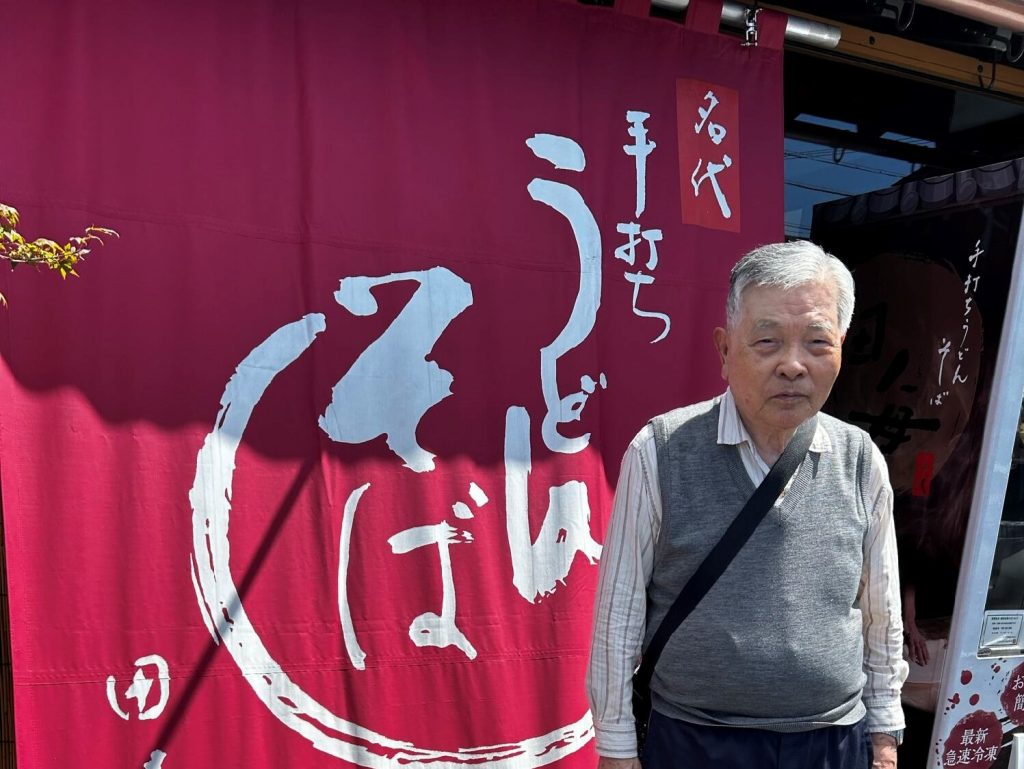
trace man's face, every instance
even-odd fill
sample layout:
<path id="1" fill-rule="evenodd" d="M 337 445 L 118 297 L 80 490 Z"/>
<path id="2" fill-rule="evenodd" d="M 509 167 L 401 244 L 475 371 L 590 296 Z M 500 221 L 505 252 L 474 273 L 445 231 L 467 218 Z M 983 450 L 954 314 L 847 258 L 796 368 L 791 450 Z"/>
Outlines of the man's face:
<path id="1" fill-rule="evenodd" d="M 836 289 L 829 283 L 814 282 L 788 289 L 766 286 L 749 286 L 741 296 L 739 316 L 731 329 L 715 329 L 714 338 L 721 357 L 723 378 L 728 382 L 745 425 L 757 439 L 792 431 L 819 410 L 827 398 L 840 369 L 843 337 L 839 331 Z"/>

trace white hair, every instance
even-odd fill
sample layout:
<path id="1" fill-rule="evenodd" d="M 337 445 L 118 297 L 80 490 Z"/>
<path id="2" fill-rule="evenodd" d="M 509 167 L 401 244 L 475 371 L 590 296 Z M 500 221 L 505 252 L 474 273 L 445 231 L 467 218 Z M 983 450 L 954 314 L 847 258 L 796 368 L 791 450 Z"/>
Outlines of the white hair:
<path id="1" fill-rule="evenodd" d="M 797 240 L 789 242 L 767 244 L 750 251 L 739 260 L 731 271 L 729 292 L 726 307 L 727 324 L 732 328 L 739 317 L 742 294 L 749 286 L 770 286 L 789 289 L 811 283 L 825 282 L 835 286 L 837 297 L 837 311 L 840 334 L 847 334 L 854 310 L 855 298 L 854 280 L 848 268 L 838 259 L 809 241 Z"/>

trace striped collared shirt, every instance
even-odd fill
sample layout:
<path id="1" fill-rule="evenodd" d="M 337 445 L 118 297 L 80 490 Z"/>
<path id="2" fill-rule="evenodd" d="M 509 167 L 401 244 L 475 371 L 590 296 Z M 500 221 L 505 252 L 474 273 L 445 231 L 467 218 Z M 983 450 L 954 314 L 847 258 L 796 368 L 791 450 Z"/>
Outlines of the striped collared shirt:
<path id="1" fill-rule="evenodd" d="M 645 630 L 646 591 L 653 569 L 655 545 L 660 531 L 662 515 L 656 448 L 652 426 L 646 425 L 632 441 L 623 459 L 610 524 L 604 543 L 587 680 L 588 695 L 594 719 L 598 754 L 615 758 L 629 758 L 637 755 L 631 700 L 632 673 L 638 664 Z M 863 692 L 868 732 L 889 731 L 905 728 L 899 693 L 909 668 L 902 655 L 902 624 L 895 536 L 892 515 L 892 492 L 884 459 L 873 442 L 868 495 L 873 501 L 865 544 L 859 601 L 864 623 L 866 685 Z M 759 485 L 771 468 L 758 454 L 737 410 L 730 389 L 721 398 L 717 443 L 738 446 L 744 467 L 755 485 Z M 831 440 L 819 424 L 809 450 L 818 453 L 832 451 Z"/>

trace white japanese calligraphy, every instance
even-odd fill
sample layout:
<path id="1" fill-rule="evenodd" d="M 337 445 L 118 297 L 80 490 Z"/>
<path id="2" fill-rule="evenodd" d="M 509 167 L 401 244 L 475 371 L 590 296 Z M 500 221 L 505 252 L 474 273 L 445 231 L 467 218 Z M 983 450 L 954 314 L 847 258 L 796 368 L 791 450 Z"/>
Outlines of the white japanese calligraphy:
<path id="1" fill-rule="evenodd" d="M 549 732 L 506 745 L 429 749 L 381 734 L 362 725 L 339 717 L 297 685 L 273 658 L 247 615 L 230 569 L 229 524 L 236 453 L 254 409 L 275 376 L 294 362 L 326 327 L 324 315 L 311 314 L 274 332 L 241 361 L 225 388 L 213 426 L 197 456 L 195 478 L 189 497 L 192 507 L 193 565 L 199 603 L 208 626 L 237 664 L 244 680 L 277 719 L 310 742 L 318 750 L 370 769 L 389 769 L 401 765 L 416 769 L 453 769 L 468 764 L 488 763 L 490 769 L 521 769 L 552 763 L 580 749 L 593 738 L 592 718 L 588 712 L 575 722 L 562 725 Z"/>
<path id="2" fill-rule="evenodd" d="M 124 699 L 135 699 L 137 707 L 137 716 L 139 720 L 151 720 L 161 716 L 168 702 L 170 693 L 170 678 L 168 664 L 162 656 L 153 654 L 138 658 L 134 661 L 135 670 L 131 683 L 123 693 Z M 125 720 L 129 720 L 129 713 L 121 709 L 117 701 L 115 676 L 111 675 L 106 680 L 106 691 L 108 702 L 115 714 Z M 158 698 L 156 703 L 147 707 L 154 682 L 158 688 Z M 151 666 L 155 668 L 155 679 L 150 677 L 143 669 Z"/>
<path id="3" fill-rule="evenodd" d="M 657 243 L 663 239 L 663 231 L 658 228 L 643 229 L 638 221 L 617 223 L 616 231 L 627 236 L 629 240 L 615 249 L 614 256 L 632 267 L 636 262 L 636 248 L 639 243 L 646 242 L 648 249 L 648 257 L 645 268 L 652 271 L 658 267 Z M 636 178 L 636 217 L 640 216 L 646 205 L 646 164 L 640 164 L 640 138 L 646 138 L 647 130 L 641 127 L 643 122 L 650 117 L 649 113 L 631 110 L 626 112 L 626 119 L 631 125 L 629 133 L 637 138 L 637 146 L 626 145 L 622 147 L 628 155 L 637 155 Z M 671 326 L 671 320 L 666 313 L 641 310 L 638 305 L 640 286 L 654 284 L 654 275 L 638 270 L 633 272 L 624 272 L 624 279 L 633 285 L 632 298 L 632 313 L 638 317 L 658 319 L 664 324 L 661 333 L 652 340 L 651 344 L 659 342 L 667 336 Z M 645 157 L 657 146 L 653 141 L 643 144 Z"/>
<path id="4" fill-rule="evenodd" d="M 704 100 L 709 103 L 707 108 L 703 107 L 698 107 L 698 114 L 701 118 L 700 122 L 694 125 L 694 133 L 699 135 L 704 128 L 707 123 L 708 125 L 708 134 L 712 141 L 716 145 L 720 145 L 727 133 L 726 128 L 720 124 L 714 122 L 708 123 L 710 117 L 714 109 L 718 106 L 719 102 L 713 91 L 709 90 L 705 95 Z"/>
<path id="5" fill-rule="evenodd" d="M 623 149 L 627 155 L 634 156 L 636 165 L 636 181 L 635 216 L 639 217 L 644 211 L 646 207 L 646 158 L 657 146 L 655 142 L 647 140 L 648 131 L 643 124 L 650 117 L 649 113 L 638 111 L 627 111 L 626 120 L 631 124 L 627 132 L 635 139 L 634 145 L 624 145 Z"/>
<path id="6" fill-rule="evenodd" d="M 419 647 L 431 646 L 441 648 L 456 646 L 470 659 L 476 659 L 477 651 L 456 624 L 456 597 L 450 550 L 451 545 L 472 542 L 472 535 L 466 531 L 458 531 L 445 521 L 437 524 L 413 527 L 397 533 L 387 540 L 393 551 L 398 554 L 407 553 L 424 546 L 437 545 L 439 555 L 442 581 L 442 608 L 440 616 L 433 612 L 423 613 L 414 619 L 409 629 L 409 637 Z"/>
<path id="7" fill-rule="evenodd" d="M 530 416 L 524 407 L 512 406 L 506 414 L 504 461 L 506 476 L 506 526 L 513 567 L 513 583 L 522 597 L 533 602 L 554 591 L 558 583 L 564 583 L 577 553 L 582 552 L 593 565 L 600 558 L 601 546 L 592 538 L 589 526 L 591 516 L 586 485 L 578 481 L 569 481 L 559 486 L 550 488 L 548 509 L 535 542 L 531 542 L 528 491 L 528 481 L 532 466 L 530 442 Z"/>
<path id="8" fill-rule="evenodd" d="M 663 328 L 660 334 L 651 341 L 652 344 L 659 342 L 667 336 L 671 327 L 671 318 L 665 313 L 641 310 L 638 306 L 639 291 L 642 285 L 648 285 L 654 282 L 653 276 L 638 271 L 624 273 L 625 279 L 633 285 L 632 304 L 633 313 L 639 317 L 652 318 L 662 320 Z"/>
<path id="9" fill-rule="evenodd" d="M 335 297 L 338 303 L 357 316 L 375 315 L 378 308 L 371 291 L 375 286 L 404 281 L 417 282 L 419 286 L 398 315 L 381 336 L 367 347 L 332 390 L 332 400 L 319 422 L 321 429 L 336 442 L 359 444 L 386 434 L 388 447 L 414 472 L 424 472 L 434 469 L 434 455 L 418 445 L 416 438 L 417 425 L 427 410 L 451 395 L 452 374 L 426 358 L 449 323 L 473 303 L 472 291 L 468 283 L 443 266 L 423 271 L 400 273 L 379 277 L 345 277 Z"/>
<path id="10" fill-rule="evenodd" d="M 365 670 L 366 655 L 358 642 L 348 600 L 348 577 L 353 520 L 360 500 L 371 484 L 367 483 L 350 492 L 343 511 L 339 546 L 338 589 L 338 602 L 344 642 L 349 659 L 357 670 Z"/>
<path id="11" fill-rule="evenodd" d="M 727 199 L 721 188 L 717 178 L 719 173 L 732 166 L 733 161 L 729 155 L 725 153 L 721 164 L 708 160 L 705 172 L 698 180 L 697 176 L 703 162 L 703 158 L 698 159 L 698 162 L 691 177 L 691 181 L 695 197 L 699 195 L 701 185 L 706 181 L 710 183 L 715 197 L 723 217 L 727 219 L 731 218 L 732 212 Z"/>
<path id="12" fill-rule="evenodd" d="M 558 430 L 559 425 L 580 419 L 590 394 L 580 391 L 561 397 L 558 388 L 558 362 L 560 358 L 583 342 L 593 330 L 601 300 L 601 237 L 596 221 L 579 192 L 569 185 L 535 177 L 527 187 L 531 198 L 552 208 L 569 221 L 576 241 L 580 264 L 580 284 L 570 317 L 556 339 L 541 350 L 541 385 L 547 411 L 542 422 L 542 435 L 545 444 L 552 452 L 575 453 L 583 450 L 589 444 L 590 433 L 571 438 L 563 436 Z M 535 155 L 552 163 L 557 168 L 581 171 L 585 163 L 582 149 L 569 138 L 537 133 L 527 144 Z"/>

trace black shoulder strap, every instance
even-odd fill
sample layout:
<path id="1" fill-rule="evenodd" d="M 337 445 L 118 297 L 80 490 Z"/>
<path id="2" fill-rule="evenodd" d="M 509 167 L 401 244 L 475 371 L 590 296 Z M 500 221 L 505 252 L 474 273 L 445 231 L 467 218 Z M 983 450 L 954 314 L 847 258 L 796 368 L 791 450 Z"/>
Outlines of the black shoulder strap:
<path id="1" fill-rule="evenodd" d="M 670 637 L 713 586 L 748 540 L 775 502 L 805 457 L 816 429 L 817 419 L 813 417 L 800 426 L 774 465 L 719 541 L 708 554 L 686 584 L 662 621 L 644 654 L 636 676 L 638 683 L 649 686 L 655 665 Z"/>

